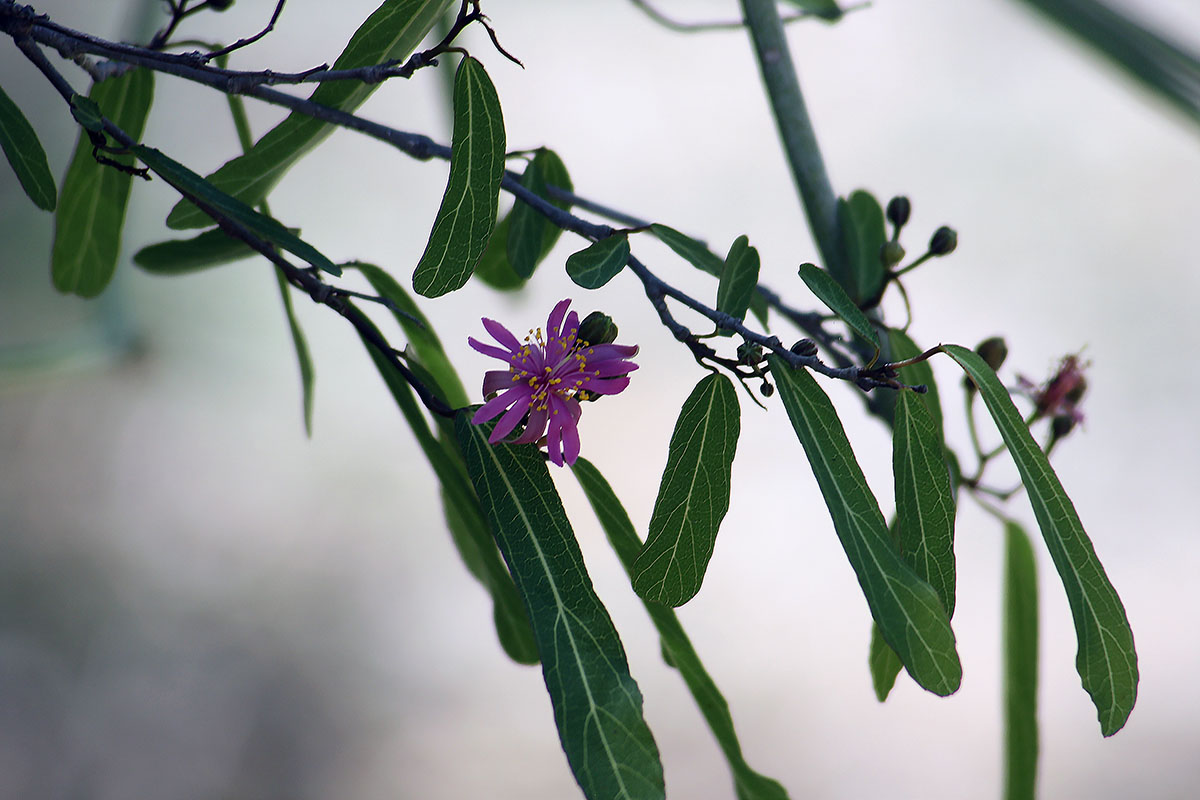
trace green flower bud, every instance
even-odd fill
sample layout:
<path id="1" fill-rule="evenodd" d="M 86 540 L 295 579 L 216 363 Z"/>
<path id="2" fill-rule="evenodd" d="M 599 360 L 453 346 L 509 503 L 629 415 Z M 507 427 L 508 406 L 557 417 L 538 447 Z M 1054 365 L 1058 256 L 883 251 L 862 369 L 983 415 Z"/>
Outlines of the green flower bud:
<path id="1" fill-rule="evenodd" d="M 898 241 L 892 240 L 884 243 L 880 249 L 880 259 L 886 270 L 889 269 L 899 263 L 905 257 L 905 250 Z"/>
<path id="2" fill-rule="evenodd" d="M 1072 431 L 1076 424 L 1076 418 L 1069 414 L 1063 414 L 1053 417 L 1051 425 L 1051 434 L 1053 439 L 1057 440 L 1066 436 Z"/>
<path id="3" fill-rule="evenodd" d="M 911 212 L 911 204 L 908 198 L 904 196 L 896 196 L 891 199 L 888 204 L 886 210 L 887 219 L 895 226 L 897 230 L 901 228 L 908 222 Z"/>
<path id="4" fill-rule="evenodd" d="M 618 334 L 618 328 L 611 318 L 602 312 L 594 311 L 587 315 L 578 328 L 577 339 L 581 342 L 591 345 L 606 344 L 614 342 Z"/>
<path id="5" fill-rule="evenodd" d="M 775 388 L 771 383 L 764 381 L 760 386 L 760 393 L 765 397 L 770 397 L 774 394 Z"/>
<path id="6" fill-rule="evenodd" d="M 994 371 L 998 371 L 1006 359 L 1008 352 L 1006 343 L 1002 337 L 991 337 L 983 341 L 975 348 L 976 352 Z"/>
<path id="7" fill-rule="evenodd" d="M 217 11 L 223 11 L 228 9 L 234 4 L 235 0 L 207 0 L 207 6 Z"/>
<path id="8" fill-rule="evenodd" d="M 790 348 L 790 352 L 802 356 L 812 356 L 816 355 L 818 349 L 816 344 L 811 339 L 806 338 L 796 341 Z"/>
<path id="9" fill-rule="evenodd" d="M 956 249 L 957 243 L 957 234 L 953 229 L 947 226 L 942 226 L 937 229 L 931 238 L 929 246 L 929 251 L 932 255 L 939 256 L 947 255 L 951 253 Z"/>
<path id="10" fill-rule="evenodd" d="M 761 345 L 751 342 L 743 342 L 737 349 L 737 356 L 739 363 L 749 365 L 758 364 L 763 358 Z"/>

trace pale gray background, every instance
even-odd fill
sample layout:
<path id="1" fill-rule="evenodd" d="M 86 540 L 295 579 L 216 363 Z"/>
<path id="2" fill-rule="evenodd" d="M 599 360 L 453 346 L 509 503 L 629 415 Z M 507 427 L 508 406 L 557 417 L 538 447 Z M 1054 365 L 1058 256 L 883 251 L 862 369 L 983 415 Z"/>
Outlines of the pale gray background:
<path id="1" fill-rule="evenodd" d="M 0 614 L 0 797 L 572 798 L 579 795 L 561 753 L 539 671 L 507 662 L 495 641 L 487 597 L 461 566 L 442 525 L 430 473 L 349 325 L 298 298 L 318 369 L 315 437 L 304 439 L 294 358 L 270 271 L 255 261 L 176 281 L 143 276 L 123 258 L 119 279 L 100 305 L 54 295 L 47 281 L 51 218 L 33 211 L 8 172 L 0 170 L 0 334 L 9 366 L 0 385 Z M 960 250 L 908 277 L 918 341 L 972 343 L 1005 333 L 1014 370 L 1041 379 L 1063 354 L 1084 348 L 1090 362 L 1086 432 L 1065 444 L 1054 461 L 1127 608 L 1137 639 L 1143 684 L 1127 729 L 1105 741 L 1074 669 L 1074 634 L 1062 589 L 1039 543 L 1042 594 L 1041 789 L 1045 798 L 1195 796 L 1200 638 L 1196 609 L 1198 433 L 1196 200 L 1200 147 L 1195 128 L 1011 1 L 879 3 L 836 26 L 796 25 L 789 37 L 835 188 L 911 196 L 910 252 L 943 222 L 959 229 Z M 903 677 L 886 705 L 874 700 L 865 663 L 869 615 L 782 409 L 745 406 L 730 508 L 701 594 L 679 612 L 734 713 L 749 762 L 800 797 L 995 798 L 1000 775 L 999 594 L 1002 531 L 968 500 L 959 511 L 957 631 L 965 678 L 957 696 L 937 700 Z M 506 47 L 526 62 L 522 71 L 471 37 L 501 94 L 510 148 L 555 147 L 582 194 L 708 238 L 720 252 L 744 232 L 763 254 L 763 279 L 802 306 L 814 303 L 794 277 L 796 264 L 814 257 L 743 33 L 680 36 L 660 29 L 623 1 L 485 3 Z M 465 345 L 484 313 L 519 329 L 540 323 L 553 301 L 569 296 L 617 316 L 623 340 L 641 344 L 641 369 L 623 397 L 587 408 L 583 451 L 607 473 L 639 527 L 648 520 L 676 408 L 702 373 L 660 327 L 632 275 L 588 296 L 569 283 L 560 264 L 582 241 L 567 234 L 525 295 L 512 299 L 475 286 L 423 305 L 466 377 L 489 366 Z M 420 254 L 446 177 L 443 162 L 417 163 L 355 133 L 336 133 L 271 196 L 274 212 L 334 258 L 364 258 L 406 277 Z M 662 664 L 653 631 L 569 474 L 555 472 L 597 587 L 622 633 L 675 798 L 732 798 L 727 768 L 678 676 Z M 163 77 L 145 140 L 205 172 L 237 148 L 220 95 Z M 243 68 L 302 69 L 333 58 L 375 2 L 290 3 L 275 33 L 234 59 Z M 9 44 L 0 49 L 0 77 L 42 133 L 56 175 L 64 170 L 74 136 L 64 107 Z M 361 113 L 401 128 L 447 137 L 438 75 L 384 85 Z M 829 386 L 881 504 L 890 505 L 890 446 L 882 426 L 864 418 L 850 388 Z M 63 23 L 117 38 L 135 29 L 124 4 L 57 1 L 39 6 Z M 126 251 L 166 237 L 161 221 L 174 199 L 160 181 L 135 188 Z M 242 0 L 224 17 L 197 18 L 188 31 L 213 38 L 256 31 L 274 3 Z M 1134 5 L 1183 39 L 1200 43 L 1200 12 L 1190 0 L 1144 0 Z M 712 289 L 662 247 L 638 238 L 636 248 L 659 274 L 698 292 Z M 954 370 L 939 362 L 951 440 L 966 445 Z M 693 19 L 732 18 L 734 2 L 662 2 L 662 9 Z M 141 357 L 115 360 L 77 341 L 134 334 Z M 258 135 L 282 116 L 276 108 L 250 105 Z M 1026 501 L 1011 506 L 1035 530 Z"/>

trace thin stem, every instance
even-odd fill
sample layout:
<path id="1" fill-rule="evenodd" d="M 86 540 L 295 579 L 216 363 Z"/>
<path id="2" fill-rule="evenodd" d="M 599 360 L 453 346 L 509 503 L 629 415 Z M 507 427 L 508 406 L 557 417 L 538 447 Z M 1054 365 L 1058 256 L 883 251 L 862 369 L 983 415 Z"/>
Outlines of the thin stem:
<path id="1" fill-rule="evenodd" d="M 827 268 L 835 275 L 846 274 L 847 267 L 839 233 L 837 197 L 832 189 L 800 88 L 795 68 L 792 61 L 781 18 L 775 0 L 741 0 L 744 16 L 752 38 L 761 73 L 780 135 L 813 237 Z"/>

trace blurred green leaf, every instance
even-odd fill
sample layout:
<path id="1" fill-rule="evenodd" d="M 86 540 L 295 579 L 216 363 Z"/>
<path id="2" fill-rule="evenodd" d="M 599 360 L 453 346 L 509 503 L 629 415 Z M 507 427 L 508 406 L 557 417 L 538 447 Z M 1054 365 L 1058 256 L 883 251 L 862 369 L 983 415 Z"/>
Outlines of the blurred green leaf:
<path id="1" fill-rule="evenodd" d="M 961 668 L 949 619 L 935 591 L 904 562 L 892 542 L 877 503 L 866 482 L 833 405 L 806 369 L 793 369 L 784 360 L 772 355 L 768 359 L 781 399 L 806 454 L 831 515 L 835 529 L 862 588 L 872 614 L 886 642 L 894 649 L 915 681 L 931 692 L 945 696 L 958 689 L 961 679 Z"/>
<path id="2" fill-rule="evenodd" d="M 836 21 L 842 17 L 843 13 L 835 0 L 785 0 L 790 4 L 799 8 L 804 11 L 810 12 L 828 21 Z"/>
<path id="3" fill-rule="evenodd" d="M 722 750 L 733 772 L 738 800 L 786 800 L 788 794 L 777 782 L 752 770 L 743 757 L 727 702 L 704 667 L 673 610 L 645 599 L 643 603 L 660 636 L 664 660 L 679 671 Z M 634 574 L 634 563 L 642 546 L 634 527 L 625 510 L 608 483 L 593 464 L 580 457 L 573 466 L 573 471 L 598 518 L 613 548 L 630 577 Z"/>
<path id="4" fill-rule="evenodd" d="M 426 247 L 413 275 L 413 285 L 418 294 L 427 297 L 441 296 L 464 285 L 487 248 L 497 217 L 499 188 L 504 173 L 505 135 L 499 100 L 483 66 L 472 57 L 463 57 L 456 74 L 454 104 L 455 111 L 451 162 L 447 186 Z"/>
<path id="5" fill-rule="evenodd" d="M 458 413 L 454 425 L 475 490 L 529 613 L 562 744 L 575 777 L 589 800 L 652 800 L 665 797 L 662 769 L 654 739 L 643 717 L 641 693 L 629 672 L 624 649 L 608 614 L 593 589 L 577 543 L 542 456 L 535 447 L 487 443 L 488 427 L 472 425 L 469 409 Z"/>
<path id="6" fill-rule="evenodd" d="M 314 387 L 315 375 L 311 355 L 306 338 L 295 315 L 290 292 L 290 286 L 282 270 L 276 266 L 275 272 L 282 302 L 299 364 L 302 386 L 302 398 L 303 414 L 306 434 L 311 438 L 312 434 L 312 420 L 314 404 Z"/>
<path id="7" fill-rule="evenodd" d="M 894 686 L 895 680 L 903 666 L 900 659 L 888 644 L 884 640 L 877 624 L 873 622 L 869 653 L 869 665 L 874 691 L 879 702 L 884 702 Z"/>
<path id="8" fill-rule="evenodd" d="M 760 258 L 757 249 L 749 245 L 747 236 L 743 235 L 737 238 L 730 248 L 724 262 L 717 293 L 716 308 L 743 321 L 753 299 L 757 294 L 756 290 L 759 276 Z M 721 329 L 721 334 L 732 335 L 732 331 Z"/>
<path id="9" fill-rule="evenodd" d="M 1016 464 L 1046 544 L 1065 589 L 1075 623 L 1078 646 L 1076 665 L 1084 687 L 1096 706 L 1103 736 L 1111 736 L 1123 727 L 1136 701 L 1138 678 L 1137 658 L 1132 633 L 1122 603 L 1104 570 L 1070 500 L 1041 448 L 1037 445 L 1006 390 L 992 370 L 975 352 L 957 345 L 943 345 L 942 350 L 957 362 L 975 383 Z"/>
<path id="10" fill-rule="evenodd" d="M 811 291 L 828 307 L 853 330 L 879 350 L 879 342 L 872 323 L 850 298 L 834 278 L 824 270 L 811 263 L 803 263 L 799 268 L 799 274 Z"/>
<path id="11" fill-rule="evenodd" d="M 944 456 L 944 445 L 935 421 L 921 396 L 907 390 L 899 390 L 893 428 L 893 463 L 898 536 L 902 558 L 918 575 L 933 587 L 949 617 L 953 617 L 955 602 L 955 563 L 954 548 L 955 501 Z"/>
<path id="12" fill-rule="evenodd" d="M 0 146 L 25 192 L 38 208 L 53 212 L 57 201 L 55 181 L 51 174 L 45 152 L 35 131 L 19 108 L 0 87 Z"/>
<path id="13" fill-rule="evenodd" d="M 251 207 L 263 200 L 293 164 L 335 130 L 334 126 L 299 112 L 293 112 L 258 141 L 251 151 L 228 162 L 208 178 L 214 186 Z M 385 0 L 358 28 L 332 68 L 336 70 L 359 68 L 408 57 L 432 27 L 443 10 L 449 7 L 454 0 Z M 351 113 L 380 85 L 348 80 L 322 82 L 310 97 L 311 102 Z M 174 207 L 166 220 L 168 227 L 177 229 L 206 226 L 209 218 L 185 200 Z"/>
<path id="14" fill-rule="evenodd" d="M 630 255 L 630 248 L 627 236 L 620 234 L 615 234 L 590 244 L 587 248 L 570 255 L 566 262 L 566 271 L 572 281 L 583 288 L 592 289 L 600 288 L 624 269 Z"/>
<path id="15" fill-rule="evenodd" d="M 146 271 L 154 274 L 168 276 L 188 274 L 243 259 L 260 254 L 242 241 L 228 235 L 219 228 L 209 230 L 189 239 L 169 240 L 144 247 L 133 256 L 134 263 Z"/>
<path id="16" fill-rule="evenodd" d="M 1038 593 L 1036 564 L 1030 539 L 1019 525 L 1009 521 L 1005 526 L 1006 552 L 1004 570 L 1004 604 L 1003 639 L 1005 718 L 1005 800 L 1033 800 L 1036 795 L 1036 779 L 1039 742 L 1037 719 L 1038 654 Z"/>
<path id="17" fill-rule="evenodd" d="M 82 131 L 62 185 L 55 220 L 56 224 L 52 256 L 52 279 L 57 291 L 95 297 L 109 284 L 115 271 L 132 177 L 114 167 L 98 163 L 94 157 L 92 140 Z M 153 72 L 138 68 L 92 86 L 90 98 L 112 122 L 136 140 L 141 137 L 153 98 Z M 106 158 L 131 166 L 134 160 L 128 155 L 107 154 Z"/>
<path id="18" fill-rule="evenodd" d="M 507 253 L 507 243 L 511 212 L 498 221 L 489 242 L 474 271 L 474 276 L 490 287 L 502 291 L 514 291 L 524 286 L 527 280 L 516 273 L 510 264 Z"/>
<path id="19" fill-rule="evenodd" d="M 70 110 L 73 118 L 86 130 L 103 135 L 104 131 L 103 112 L 97 102 L 91 98 L 77 94 L 72 94 L 70 101 Z"/>
<path id="20" fill-rule="evenodd" d="M 543 215 L 517 198 L 510 215 L 510 226 L 506 242 L 508 260 L 515 273 L 524 278 L 530 277 L 538 264 L 549 252 L 561 234 L 561 229 L 549 222 Z M 573 189 L 568 173 L 560 158 L 553 151 L 541 148 L 527 166 L 522 178 L 522 185 L 540 197 L 553 203 L 557 207 L 564 210 L 570 207 L 568 203 L 551 200 L 547 186 L 552 185 L 569 191 Z"/>
<path id="21" fill-rule="evenodd" d="M 276 220 L 256 211 L 240 201 L 222 192 L 196 173 L 157 150 L 143 145 L 136 145 L 131 149 L 150 169 L 185 196 L 210 209 L 223 219 L 229 219 L 250 233 L 297 256 L 310 264 L 336 276 L 341 276 L 341 269 L 312 246 L 302 240 Z"/>
<path id="22" fill-rule="evenodd" d="M 838 219 L 848 263 L 851 273 L 844 279 L 840 276 L 835 276 L 856 305 L 863 305 L 876 299 L 883 288 L 885 273 L 880 255 L 880 251 L 886 239 L 884 213 L 877 200 L 868 191 L 856 190 L 847 198 L 838 200 Z"/>
<path id="23" fill-rule="evenodd" d="M 731 470 L 740 430 L 740 409 L 732 382 L 723 375 L 712 373 L 701 379 L 683 405 L 670 441 L 666 465 L 649 525 L 648 538 L 634 565 L 633 587 L 640 597 L 670 606 L 679 606 L 691 599 L 699 590 L 713 550 L 720 524 L 728 509 L 731 487 Z"/>

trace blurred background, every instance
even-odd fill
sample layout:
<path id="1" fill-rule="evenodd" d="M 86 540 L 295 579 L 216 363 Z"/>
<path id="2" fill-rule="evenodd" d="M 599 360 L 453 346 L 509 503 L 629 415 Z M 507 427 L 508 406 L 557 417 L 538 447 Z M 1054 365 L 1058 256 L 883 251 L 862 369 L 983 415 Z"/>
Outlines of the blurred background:
<path id="1" fill-rule="evenodd" d="M 318 371 L 314 436 L 304 437 L 297 366 L 272 274 L 260 260 L 173 280 L 140 274 L 128 254 L 169 236 L 161 221 L 176 199 L 160 180 L 134 186 L 118 278 L 99 302 L 55 295 L 47 278 L 53 218 L 34 209 L 5 168 L 0 194 L 0 798 L 577 798 L 538 670 L 508 662 L 494 637 L 488 597 L 461 566 L 433 497 L 434 479 L 351 328 L 333 314 L 296 298 Z M 941 223 L 959 230 L 959 250 L 907 277 L 917 342 L 970 344 L 999 333 L 1010 343 L 1004 378 L 1046 379 L 1061 356 L 1082 350 L 1090 365 L 1085 428 L 1060 447 L 1054 462 L 1128 611 L 1140 655 L 1140 698 L 1125 730 L 1106 741 L 1074 668 L 1075 636 L 1062 586 L 1041 547 L 1041 795 L 1050 798 L 1194 797 L 1199 779 L 1200 620 L 1193 582 L 1200 555 L 1193 495 L 1200 472 L 1199 373 L 1185 362 L 1200 333 L 1196 232 L 1200 145 L 1195 124 L 1012 0 L 880 2 L 832 26 L 809 22 L 789 28 L 793 53 L 835 190 L 909 195 L 915 208 L 903 242 L 914 255 Z M 729 700 L 748 761 L 801 797 L 987 798 L 999 795 L 1002 738 L 999 660 L 1002 529 L 968 499 L 959 507 L 957 632 L 965 679 L 956 696 L 938 700 L 902 676 L 886 705 L 875 702 L 866 665 L 870 616 L 783 410 L 744 405 L 733 497 L 702 592 L 679 612 L 701 656 Z M 671 34 L 625 1 L 556 2 L 484 3 L 504 47 L 524 61 L 524 71 L 499 56 L 476 30 L 468 40 L 501 94 L 510 150 L 550 145 L 563 157 L 579 194 L 705 238 L 721 254 L 743 232 L 763 255 L 762 280 L 801 307 L 816 307 L 794 270 L 816 256 L 780 151 L 745 33 Z M 566 234 L 525 293 L 508 297 L 476 284 L 423 306 L 470 387 L 489 365 L 465 345 L 484 314 L 517 329 L 537 325 L 563 296 L 616 317 L 623 341 L 641 344 L 640 369 L 621 400 L 591 405 L 581 427 L 585 454 L 603 470 L 644 532 L 678 406 L 703 373 L 663 329 L 629 273 L 585 297 L 559 266 L 583 241 Z M 356 133 L 338 132 L 291 172 L 271 198 L 274 213 L 336 260 L 358 258 L 388 267 L 404 284 L 421 253 L 445 182 L 446 164 L 416 162 Z M 663 757 L 670 797 L 732 798 L 730 775 L 681 680 L 661 660 L 654 632 L 570 474 L 554 472 L 598 591 L 620 630 Z M 207 173 L 238 151 L 222 96 L 161 75 L 144 141 Z M 233 67 L 297 71 L 335 58 L 375 0 L 288 4 L 273 34 L 232 56 Z M 0 47 L 3 87 L 30 117 L 61 176 L 76 138 L 66 107 L 13 46 Z M 396 127 L 449 140 L 442 80 L 433 70 L 382 86 L 360 113 Z M 110 38 L 146 38 L 160 3 L 48 1 L 36 6 L 62 24 Z M 828 386 L 882 507 L 891 506 L 890 439 L 846 385 Z M 241 0 L 227 13 L 194 16 L 181 35 L 226 41 L 259 30 L 275 3 Z M 1191 0 L 1122 2 L 1177 39 L 1200 44 L 1200 8 Z M 638 237 L 634 249 L 665 279 L 710 298 L 714 287 L 663 247 Z M 956 370 L 938 362 L 950 442 L 969 453 Z M 660 10 L 690 20 L 735 19 L 735 2 L 660 0 Z M 256 136 L 283 117 L 278 108 L 250 104 Z M 1037 535 L 1023 495 L 1009 509 Z M 64 63 L 69 80 L 85 89 L 84 73 Z M 888 318 L 903 320 L 903 307 L 888 297 Z"/>

